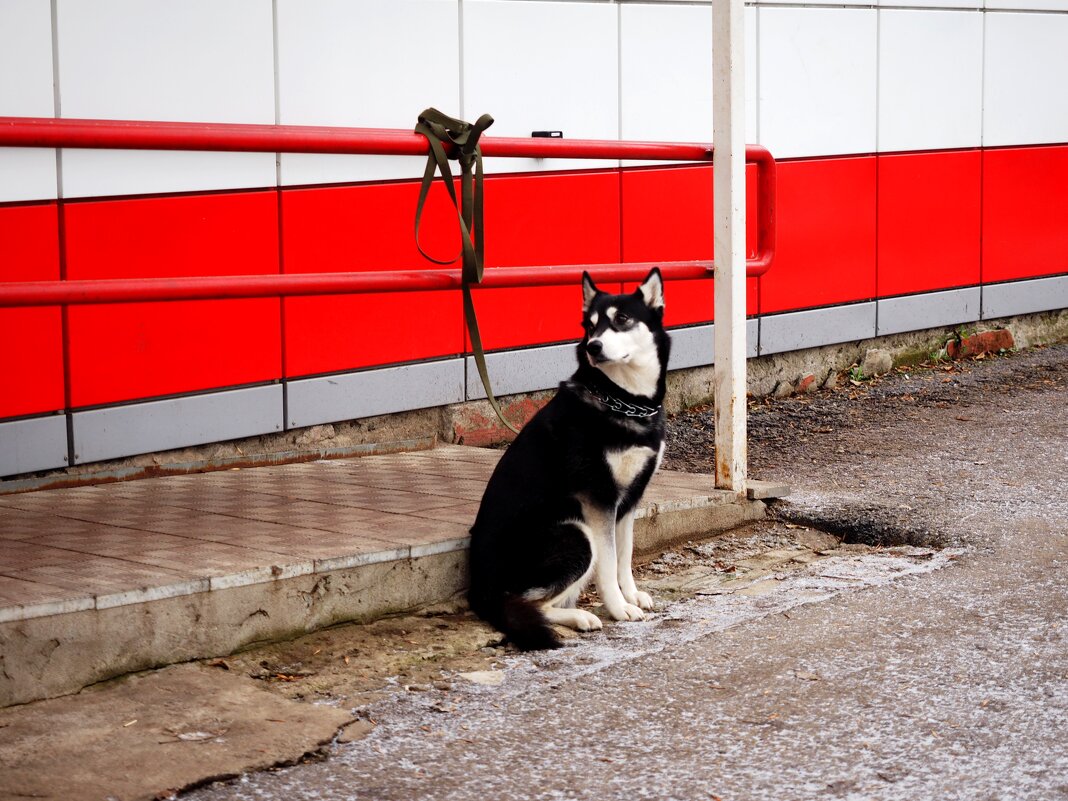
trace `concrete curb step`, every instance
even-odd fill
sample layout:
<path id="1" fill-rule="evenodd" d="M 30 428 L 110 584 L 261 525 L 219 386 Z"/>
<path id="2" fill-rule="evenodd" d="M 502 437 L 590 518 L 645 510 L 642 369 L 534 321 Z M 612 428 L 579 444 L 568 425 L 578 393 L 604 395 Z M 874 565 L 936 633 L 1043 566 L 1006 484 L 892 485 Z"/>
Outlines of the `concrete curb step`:
<path id="1" fill-rule="evenodd" d="M 441 601 L 465 588 L 467 535 L 487 479 L 501 451 L 444 445 L 426 451 L 235 470 L 3 496 L 0 503 L 0 707 L 63 694 L 114 676 L 182 661 L 228 654 L 254 643 L 287 638 L 338 623 L 365 620 Z M 764 504 L 711 488 L 711 476 L 660 471 L 636 516 L 635 537 L 638 551 L 654 550 L 674 541 L 725 530 L 764 516 Z"/>

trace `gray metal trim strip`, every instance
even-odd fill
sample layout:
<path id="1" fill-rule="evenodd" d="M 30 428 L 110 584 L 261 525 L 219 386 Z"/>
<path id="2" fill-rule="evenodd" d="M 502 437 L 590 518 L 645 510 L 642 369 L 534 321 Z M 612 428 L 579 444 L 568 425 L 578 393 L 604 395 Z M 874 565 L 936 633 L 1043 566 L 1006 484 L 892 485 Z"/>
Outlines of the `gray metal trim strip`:
<path id="1" fill-rule="evenodd" d="M 770 315 L 761 318 L 760 329 L 760 355 L 784 352 L 873 338 L 876 330 L 876 302 L 870 302 Z"/>
<path id="2" fill-rule="evenodd" d="M 980 286 L 883 299 L 878 300 L 878 336 L 934 328 L 979 320 L 981 295 Z"/>
<path id="3" fill-rule="evenodd" d="M 314 378 L 287 381 L 288 415 L 287 428 L 296 428 L 456 403 L 464 401 L 464 360 L 456 359 L 421 363 Z"/>
<path id="4" fill-rule="evenodd" d="M 78 412 L 72 414 L 76 463 L 84 463 L 246 437 L 282 430 L 282 385 L 270 385 Z"/>
<path id="5" fill-rule="evenodd" d="M 564 344 L 513 351 L 505 351 L 486 354 L 486 363 L 494 394 L 500 396 L 554 388 L 573 374 L 577 366 L 576 347 L 575 343 Z M 468 400 L 483 399 L 486 395 L 473 357 L 468 356 L 466 391 Z"/>
<path id="6" fill-rule="evenodd" d="M 0 476 L 16 475 L 67 466 L 67 440 L 66 419 L 64 415 L 52 415 L 45 417 L 31 418 L 0 423 Z"/>
<path id="7" fill-rule="evenodd" d="M 986 320 L 1023 314 L 1057 310 L 1068 308 L 1068 276 L 1062 275 L 1053 277 L 1023 280 L 1006 283 L 984 285 L 982 289 L 982 319 Z"/>
<path id="8" fill-rule="evenodd" d="M 669 369 L 674 370 L 710 365 L 714 363 L 715 323 L 671 330 L 672 348 Z M 758 355 L 759 335 L 759 319 L 746 319 L 746 358 L 753 358 Z"/>

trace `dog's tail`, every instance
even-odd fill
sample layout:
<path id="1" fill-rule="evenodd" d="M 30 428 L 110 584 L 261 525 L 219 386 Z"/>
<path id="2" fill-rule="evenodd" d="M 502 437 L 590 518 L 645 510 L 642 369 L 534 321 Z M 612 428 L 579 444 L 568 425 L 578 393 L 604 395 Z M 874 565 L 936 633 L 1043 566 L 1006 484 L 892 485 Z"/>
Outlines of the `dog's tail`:
<path id="1" fill-rule="evenodd" d="M 559 648 L 562 644 L 545 615 L 535 603 L 517 595 L 505 594 L 492 599 L 478 598 L 473 593 L 470 598 L 472 609 L 480 616 L 507 636 L 508 640 L 522 650 L 538 650 Z"/>

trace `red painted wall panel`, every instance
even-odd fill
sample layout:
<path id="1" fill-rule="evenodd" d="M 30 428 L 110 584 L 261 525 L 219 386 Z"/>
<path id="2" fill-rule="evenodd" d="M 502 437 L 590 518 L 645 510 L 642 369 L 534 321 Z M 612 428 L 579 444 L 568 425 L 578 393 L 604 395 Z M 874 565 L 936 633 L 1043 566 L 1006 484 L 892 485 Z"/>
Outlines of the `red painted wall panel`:
<path id="1" fill-rule="evenodd" d="M 64 406 L 61 311 L 56 307 L 0 310 L 0 418 L 12 417 L 59 410 Z M 0 207 L 0 282 L 55 280 L 60 279 L 57 208 L 55 203 Z"/>
<path id="2" fill-rule="evenodd" d="M 760 312 L 766 313 L 850 302 L 874 298 L 876 290 L 876 157 L 857 157 L 786 162 L 778 164 L 778 235 L 775 259 L 769 271 L 760 279 Z"/>
<path id="3" fill-rule="evenodd" d="M 878 156 L 878 295 L 882 297 L 979 284 L 980 279 L 981 151 L 959 151 L 936 153 Z"/>
<path id="4" fill-rule="evenodd" d="M 504 266 L 611 263 L 620 261 L 620 214 L 619 173 L 613 172 L 487 177 L 485 193 L 486 270 Z M 488 350 L 576 339 L 581 336 L 581 287 L 580 286 L 479 290 L 474 297 L 484 345 Z M 619 292 L 619 284 L 602 286 L 603 290 Z"/>
<path id="5" fill-rule="evenodd" d="M 285 299 L 286 376 L 299 376 L 457 354 L 463 350 L 462 308 L 459 292 L 421 292 L 311 298 Z M 413 268 L 441 268 L 420 255 L 414 241 L 414 215 L 419 189 L 417 183 L 283 190 L 282 211 L 284 267 L 286 273 L 361 271 Z M 457 255 L 460 242 L 456 217 L 443 188 L 435 185 L 424 213 L 421 234 L 424 249 L 437 259 Z"/>
<path id="6" fill-rule="evenodd" d="M 713 258 L 713 234 L 712 169 L 710 165 L 627 170 L 622 175 L 622 254 L 625 261 L 677 261 Z M 712 321 L 714 302 L 712 279 L 669 283 L 665 287 L 666 321 L 668 325 L 682 325 Z M 752 166 L 747 169 L 747 251 L 752 256 L 757 250 L 757 170 Z M 757 278 L 747 282 L 747 314 L 757 315 Z"/>
<path id="7" fill-rule="evenodd" d="M 1068 272 L 1068 146 L 987 150 L 983 156 L 983 256 L 982 281 L 993 282 Z"/>
<path id="8" fill-rule="evenodd" d="M 229 301 L 206 301 L 73 307 L 70 312 L 71 403 L 77 407 L 277 379 L 281 373 L 280 306 L 276 298 Z M 273 191 L 67 203 L 66 210 L 67 277 L 77 279 L 275 273 L 278 269 L 277 197 Z"/>

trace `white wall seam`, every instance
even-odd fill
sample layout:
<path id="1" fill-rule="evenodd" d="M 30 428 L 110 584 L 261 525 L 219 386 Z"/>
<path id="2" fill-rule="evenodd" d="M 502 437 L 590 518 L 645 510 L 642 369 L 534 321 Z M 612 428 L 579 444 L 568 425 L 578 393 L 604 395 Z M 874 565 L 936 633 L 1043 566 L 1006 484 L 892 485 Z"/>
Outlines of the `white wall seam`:
<path id="1" fill-rule="evenodd" d="M 280 68 L 278 13 L 277 0 L 272 0 L 272 38 L 273 72 L 274 120 L 274 125 L 281 125 L 281 120 L 280 81 L 279 82 Z M 281 187 L 282 183 L 281 176 L 281 152 L 277 152 L 275 165 L 276 187 Z"/>
<path id="2" fill-rule="evenodd" d="M 54 117 L 62 118 L 61 96 L 59 83 L 58 26 L 57 0 L 50 0 L 53 88 Z M 55 147 L 56 166 L 57 199 L 63 199 L 62 158 L 63 149 Z"/>
<path id="3" fill-rule="evenodd" d="M 987 25 L 987 16 L 985 11 L 981 12 L 980 71 L 980 91 L 979 144 L 982 148 L 985 144 L 985 121 L 986 113 L 985 109 L 986 101 L 986 66 L 987 62 L 986 49 Z"/>
<path id="4" fill-rule="evenodd" d="M 465 56 L 464 45 L 464 0 L 457 0 L 458 48 L 458 115 L 459 119 L 466 119 L 465 98 L 465 75 L 464 60 Z"/>
<path id="5" fill-rule="evenodd" d="M 616 48 L 617 98 L 617 139 L 623 140 L 624 89 L 623 84 L 623 17 L 622 4 L 619 3 L 616 10 L 616 24 L 617 44 Z M 622 167 L 622 161 L 618 161 L 616 167 Z"/>
<path id="6" fill-rule="evenodd" d="M 760 8 L 756 6 L 754 16 L 755 20 L 754 24 L 755 30 L 754 40 L 756 45 L 754 57 L 754 71 L 753 80 L 755 87 L 755 120 L 754 131 L 755 143 L 761 143 L 761 100 L 760 96 L 761 90 L 761 74 L 759 53 L 761 45 L 761 15 Z"/>

